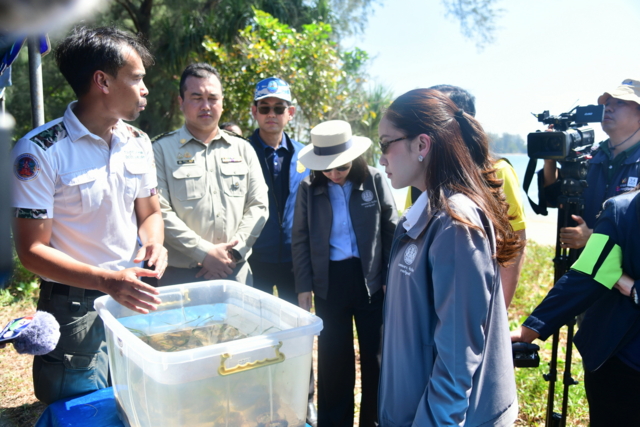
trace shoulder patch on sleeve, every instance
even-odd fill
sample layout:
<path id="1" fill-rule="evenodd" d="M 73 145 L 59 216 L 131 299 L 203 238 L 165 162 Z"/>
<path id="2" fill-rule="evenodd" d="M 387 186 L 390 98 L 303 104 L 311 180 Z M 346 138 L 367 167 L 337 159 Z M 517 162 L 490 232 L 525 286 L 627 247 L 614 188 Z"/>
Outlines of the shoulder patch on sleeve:
<path id="1" fill-rule="evenodd" d="M 249 139 L 245 138 L 245 137 L 228 130 L 224 129 L 220 129 L 220 130 L 222 133 L 226 133 L 227 135 L 241 139 L 245 141 L 250 142 Z"/>
<path id="2" fill-rule="evenodd" d="M 137 128 L 134 127 L 128 124 L 126 126 L 127 131 L 134 137 L 137 138 L 141 137 L 146 136 L 146 133 Z"/>
<path id="3" fill-rule="evenodd" d="M 67 137 L 68 133 L 62 121 L 34 136 L 30 140 L 32 141 L 45 151 L 55 143 Z"/>
<path id="4" fill-rule="evenodd" d="M 160 139 L 164 137 L 175 133 L 177 131 L 173 130 L 175 131 L 170 131 L 162 133 L 156 136 L 151 139 L 151 143 L 153 143 Z"/>
<path id="5" fill-rule="evenodd" d="M 14 163 L 14 173 L 17 178 L 22 181 L 29 181 L 37 177 L 41 169 L 40 164 L 37 158 L 33 155 L 29 153 L 24 153 L 19 155 L 16 159 Z"/>

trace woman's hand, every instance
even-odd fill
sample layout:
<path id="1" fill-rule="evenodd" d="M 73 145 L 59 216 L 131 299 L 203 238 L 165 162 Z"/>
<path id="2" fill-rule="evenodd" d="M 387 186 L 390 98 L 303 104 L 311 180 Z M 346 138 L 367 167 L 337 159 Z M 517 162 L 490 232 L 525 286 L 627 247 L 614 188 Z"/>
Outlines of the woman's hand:
<path id="1" fill-rule="evenodd" d="M 298 301 L 299 307 L 303 308 L 305 310 L 310 311 L 311 308 L 312 292 L 303 292 L 298 294 Z"/>

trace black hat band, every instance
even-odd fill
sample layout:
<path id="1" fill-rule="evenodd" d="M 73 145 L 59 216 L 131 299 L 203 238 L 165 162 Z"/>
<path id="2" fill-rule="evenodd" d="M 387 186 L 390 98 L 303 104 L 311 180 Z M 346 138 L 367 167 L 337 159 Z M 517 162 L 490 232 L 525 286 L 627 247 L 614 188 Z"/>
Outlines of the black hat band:
<path id="1" fill-rule="evenodd" d="M 353 139 L 349 139 L 344 143 L 328 147 L 319 147 L 314 145 L 313 151 L 315 155 L 322 156 L 328 156 L 342 153 L 349 149 L 353 144 Z"/>

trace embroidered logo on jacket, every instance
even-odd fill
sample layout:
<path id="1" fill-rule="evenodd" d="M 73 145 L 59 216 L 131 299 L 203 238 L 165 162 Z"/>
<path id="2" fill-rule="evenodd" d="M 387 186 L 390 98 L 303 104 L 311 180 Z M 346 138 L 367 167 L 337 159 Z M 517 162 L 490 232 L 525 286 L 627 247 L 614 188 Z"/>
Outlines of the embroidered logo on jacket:
<path id="1" fill-rule="evenodd" d="M 377 205 L 377 201 L 374 196 L 374 193 L 370 190 L 366 190 L 362 192 L 361 197 L 363 201 L 362 206 L 365 208 L 369 208 L 374 207 Z"/>
<path id="2" fill-rule="evenodd" d="M 406 249 L 404 255 L 404 261 L 406 265 L 410 265 L 414 262 L 418 252 L 418 246 L 414 244 L 410 244 Z"/>
<path id="3" fill-rule="evenodd" d="M 627 192 L 633 190 L 636 186 L 638 182 L 638 178 L 636 177 L 627 177 L 629 178 L 624 178 L 616 188 L 616 192 L 618 193 L 622 193 Z"/>
<path id="4" fill-rule="evenodd" d="M 65 138 L 68 134 L 63 122 L 60 122 L 55 125 L 32 137 L 30 140 L 37 144 L 41 149 L 46 150 L 50 147 L 55 143 Z"/>

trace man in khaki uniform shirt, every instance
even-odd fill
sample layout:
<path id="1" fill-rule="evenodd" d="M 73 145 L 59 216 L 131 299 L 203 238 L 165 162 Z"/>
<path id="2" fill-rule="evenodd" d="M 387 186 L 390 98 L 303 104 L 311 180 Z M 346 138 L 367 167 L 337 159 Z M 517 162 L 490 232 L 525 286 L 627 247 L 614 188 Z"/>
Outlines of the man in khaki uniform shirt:
<path id="1" fill-rule="evenodd" d="M 229 279 L 252 285 L 251 271 L 246 260 L 268 217 L 268 190 L 255 151 L 246 141 L 220 129 L 218 125 L 223 105 L 222 87 L 217 70 L 208 64 L 199 63 L 188 66 L 183 73 L 180 82 L 180 105 L 185 118 L 183 127 L 155 138 L 153 146 L 157 169 L 158 191 L 165 227 L 165 244 L 169 251 L 169 266 L 159 283 L 161 286 L 205 280 Z"/>

